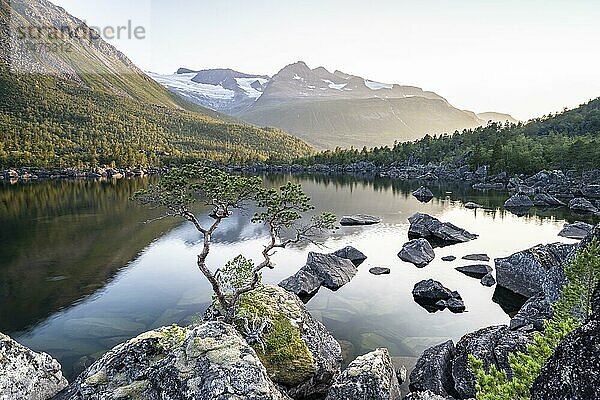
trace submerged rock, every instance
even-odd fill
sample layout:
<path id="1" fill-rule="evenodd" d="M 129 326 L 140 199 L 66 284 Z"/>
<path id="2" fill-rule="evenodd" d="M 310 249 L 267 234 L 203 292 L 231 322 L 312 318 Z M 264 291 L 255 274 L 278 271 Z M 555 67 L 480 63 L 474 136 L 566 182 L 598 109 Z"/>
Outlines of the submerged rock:
<path id="1" fill-rule="evenodd" d="M 588 223 L 578 221 L 572 224 L 565 224 L 563 228 L 558 235 L 562 237 L 574 239 L 578 239 L 579 240 L 585 238 L 592 230 L 594 228 L 593 225 L 587 224 Z"/>
<path id="2" fill-rule="evenodd" d="M 260 400 L 290 399 L 287 395 L 280 392 L 269 378 L 266 369 L 261 363 L 256 353 L 233 327 L 221 322 L 206 322 L 200 325 L 183 328 L 179 327 L 163 328 L 148 332 L 115 347 L 103 356 L 85 371 L 66 389 L 57 395 L 56 400 L 83 400 L 88 399 L 109 400 L 122 398 L 169 399 L 178 400 L 239 398 Z"/>
<path id="3" fill-rule="evenodd" d="M 47 353 L 37 353 L 13 340 L 0 332 L 0 399 L 7 400 L 45 400 L 51 398 L 68 384 L 62 373 L 60 364 Z"/>
<path id="4" fill-rule="evenodd" d="M 345 216 L 341 218 L 340 223 L 343 226 L 353 226 L 370 225 L 377 224 L 381 222 L 380 218 L 368 215 L 358 214 L 359 215 Z"/>
<path id="5" fill-rule="evenodd" d="M 481 279 L 490 273 L 493 270 L 488 265 L 476 264 L 477 265 L 472 265 L 457 267 L 455 269 L 460 272 L 470 277 Z"/>
<path id="6" fill-rule="evenodd" d="M 433 199 L 434 195 L 431 191 L 431 190 L 423 186 L 421 186 L 421 187 L 413 192 L 412 193 L 415 198 L 416 198 L 420 201 L 425 203 L 430 201 Z"/>
<path id="7" fill-rule="evenodd" d="M 410 381 L 409 388 L 411 392 L 422 392 L 429 391 L 436 395 L 446 396 L 454 392 L 451 368 L 451 362 L 455 355 L 455 349 L 453 341 L 448 341 L 425 350 L 418 360 L 414 369 L 410 375 Z"/>
<path id="8" fill-rule="evenodd" d="M 589 321 L 566 337 L 558 346 L 534 382 L 531 391 L 531 400 L 544 400 L 548 399 L 559 400 L 600 399 L 600 337 L 600 315 L 597 311 L 600 307 L 598 295 L 600 291 L 600 283 L 596 290 L 594 309 L 595 313 Z"/>
<path id="9" fill-rule="evenodd" d="M 389 268 L 381 267 L 374 267 L 370 269 L 369 272 L 374 275 L 379 275 L 390 274 L 391 270 Z"/>
<path id="10" fill-rule="evenodd" d="M 549 301 L 557 301 L 560 291 L 566 280 L 563 269 L 563 265 L 573 250 L 575 246 L 570 244 L 556 243 L 545 245 L 539 245 L 504 258 L 495 259 L 496 271 L 496 278 L 498 285 L 528 298 L 543 293 Z"/>
<path id="11" fill-rule="evenodd" d="M 399 385 L 395 370 L 387 349 L 383 348 L 379 348 L 352 361 L 336 380 L 329 390 L 326 400 L 341 400 L 358 399 L 381 400 L 400 400 L 401 396 Z"/>
<path id="12" fill-rule="evenodd" d="M 404 243 L 402 250 L 398 253 L 398 257 L 403 261 L 411 263 L 420 268 L 424 267 L 435 259 L 435 253 L 430 243 L 425 239 L 413 239 L 405 244 Z"/>
<path id="13" fill-rule="evenodd" d="M 468 209 L 475 209 L 484 208 L 483 206 L 477 203 L 473 202 L 468 202 L 464 204 L 464 207 Z"/>
<path id="14" fill-rule="evenodd" d="M 332 253 L 332 254 L 341 258 L 350 260 L 355 266 L 359 266 L 361 264 L 367 259 L 366 255 L 357 249 L 351 246 L 347 246 L 343 248 Z"/>
<path id="15" fill-rule="evenodd" d="M 426 214 L 421 213 L 417 213 L 409 218 L 410 225 L 409 230 L 409 238 L 433 238 L 448 243 L 458 243 L 465 242 L 476 239 L 478 236 L 447 222 L 443 223 L 436 218 Z"/>
<path id="16" fill-rule="evenodd" d="M 476 261 L 488 262 L 490 261 L 490 257 L 486 254 L 485 254 L 479 253 L 481 254 L 472 254 L 462 257 L 463 260 Z"/>
<path id="17" fill-rule="evenodd" d="M 528 195 L 522 194 L 516 194 L 508 199 L 504 204 L 504 208 L 509 209 L 518 209 L 525 210 L 530 208 L 534 206 L 534 204 Z"/>
<path id="18" fill-rule="evenodd" d="M 342 362 L 341 346 L 322 324 L 311 316 L 300 299 L 295 295 L 277 286 L 265 285 L 245 296 L 240 305 L 240 313 L 250 321 L 256 318 L 270 321 L 270 326 L 264 333 L 264 352 L 261 344 L 256 342 L 253 346 L 272 380 L 285 389 L 287 394 L 294 398 L 302 398 L 325 393 L 334 378 L 340 371 Z M 239 330 L 245 335 L 245 328 Z"/>
<path id="19" fill-rule="evenodd" d="M 341 258 L 333 254 L 326 254 L 309 252 L 306 264 L 295 274 L 279 283 L 279 286 L 299 296 L 311 296 L 315 294 L 322 285 L 332 290 L 337 290 L 351 280 L 357 272 L 355 264 L 347 258 Z"/>
<path id="20" fill-rule="evenodd" d="M 581 198 L 575 198 L 569 201 L 569 210 L 579 213 L 598 213 L 598 208 L 592 204 L 589 200 L 579 197 Z"/>

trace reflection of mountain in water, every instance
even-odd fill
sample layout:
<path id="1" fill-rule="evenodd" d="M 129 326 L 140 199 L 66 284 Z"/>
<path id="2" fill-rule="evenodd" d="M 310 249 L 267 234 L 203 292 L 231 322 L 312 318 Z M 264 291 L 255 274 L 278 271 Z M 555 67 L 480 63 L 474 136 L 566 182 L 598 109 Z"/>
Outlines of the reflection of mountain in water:
<path id="1" fill-rule="evenodd" d="M 174 220 L 163 220 L 148 224 L 143 224 L 153 213 L 129 200 L 129 196 L 146 185 L 148 180 L 135 179 L 116 182 L 67 181 L 53 182 L 37 182 L 14 186 L 0 185 L 0 242 L 4 245 L 0 254 L 0 310 L 10 310 L 10 314 L 1 312 L 0 331 L 8 333 L 28 328 L 60 309 L 67 307 L 100 289 L 113 277 L 116 272 L 136 256 L 141 250 L 162 233 L 174 225 Z"/>

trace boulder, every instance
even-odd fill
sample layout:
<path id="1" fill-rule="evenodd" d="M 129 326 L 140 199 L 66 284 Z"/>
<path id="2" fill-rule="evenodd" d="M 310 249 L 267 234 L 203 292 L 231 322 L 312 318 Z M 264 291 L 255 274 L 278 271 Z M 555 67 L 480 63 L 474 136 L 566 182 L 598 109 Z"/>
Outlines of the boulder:
<path id="1" fill-rule="evenodd" d="M 451 364 L 455 354 L 455 349 L 453 341 L 448 341 L 425 350 L 418 360 L 414 369 L 410 375 L 410 381 L 409 388 L 411 392 L 422 392 L 429 391 L 436 395 L 447 396 L 454 393 L 454 389 L 451 368 Z"/>
<path id="2" fill-rule="evenodd" d="M 593 198 L 600 199 L 600 185 L 596 184 L 594 185 L 587 185 L 582 188 L 581 191 L 584 197 Z"/>
<path id="3" fill-rule="evenodd" d="M 504 204 L 504 208 L 509 209 L 520 209 L 525 210 L 530 208 L 534 206 L 534 204 L 528 196 L 524 194 L 516 194 L 509 198 Z"/>
<path id="4" fill-rule="evenodd" d="M 371 225 L 380 223 L 381 219 L 377 217 L 367 215 L 357 214 L 359 215 L 345 216 L 341 218 L 340 223 L 343 226 L 354 226 Z"/>
<path id="5" fill-rule="evenodd" d="M 596 290 L 594 298 L 594 307 L 595 313 L 589 321 L 566 337 L 557 347 L 552 355 L 533 384 L 531 391 L 531 400 L 569 400 L 600 399 L 600 393 L 600 339 L 600 315 L 597 311 L 600 307 L 600 283 Z"/>
<path id="6" fill-rule="evenodd" d="M 104 400 L 133 398 L 178 400 L 242 398 L 247 399 L 290 399 L 287 395 L 281 393 L 269 378 L 255 351 L 231 325 L 215 321 L 184 328 L 176 326 L 149 331 L 115 347 L 93 364 L 62 392 L 54 400 L 78 400 L 91 399 Z"/>
<path id="7" fill-rule="evenodd" d="M 558 299 L 559 293 L 566 280 L 563 269 L 563 265 L 573 250 L 575 246 L 570 244 L 556 243 L 545 245 L 539 245 L 504 258 L 495 259 L 496 271 L 496 278 L 498 285 L 527 298 L 543 293 L 548 300 L 553 302 Z"/>
<path id="8" fill-rule="evenodd" d="M 589 200 L 584 198 L 580 197 L 576 198 L 570 200 L 569 205 L 569 210 L 579 213 L 598 213 L 598 208 L 592 204 Z"/>
<path id="9" fill-rule="evenodd" d="M 243 297 L 240 307 L 240 314 L 246 318 L 243 324 L 238 325 L 239 332 L 248 339 L 246 320 L 249 327 L 258 326 L 266 320 L 269 326 L 264 332 L 263 343 L 253 343 L 254 348 L 272 380 L 286 391 L 288 395 L 294 398 L 302 398 L 324 394 L 341 368 L 342 360 L 341 346 L 322 324 L 311 316 L 300 299 L 295 295 L 277 286 L 265 285 Z"/>
<path id="10" fill-rule="evenodd" d="M 538 193 L 534 198 L 533 202 L 535 206 L 540 208 L 547 207 L 557 207 L 564 206 L 565 203 L 553 196 L 545 193 Z"/>
<path id="11" fill-rule="evenodd" d="M 353 262 L 346 258 L 341 258 L 333 254 L 326 254 L 309 252 L 306 264 L 295 274 L 279 283 L 279 286 L 299 296 L 311 296 L 315 294 L 322 285 L 332 290 L 337 290 L 351 280 L 355 275 L 357 271 L 356 267 Z"/>
<path id="12" fill-rule="evenodd" d="M 445 307 L 450 311 L 453 313 L 461 313 L 465 311 L 466 309 L 464 302 L 462 299 L 453 297 L 445 301 Z"/>
<path id="13" fill-rule="evenodd" d="M 441 258 L 442 260 L 447 262 L 451 262 L 456 260 L 456 257 L 451 255 L 449 256 L 445 256 Z"/>
<path id="14" fill-rule="evenodd" d="M 470 367 L 469 362 L 469 354 L 472 354 L 483 361 L 486 370 L 493 364 L 500 370 L 506 371 L 509 378 L 512 377 L 512 372 L 509 366 L 508 359 L 509 352 L 525 351 L 527 346 L 532 340 L 531 335 L 520 331 L 510 331 L 507 326 L 492 326 L 468 334 L 462 337 L 456 346 L 456 354 L 452 363 L 452 378 L 454 382 L 454 386 L 459 398 L 464 399 L 474 398 L 476 393 L 475 384 L 475 376 Z"/>
<path id="15" fill-rule="evenodd" d="M 67 386 L 68 382 L 63 377 L 60 364 L 48 354 L 35 352 L 20 344 L 0 332 L 0 399 L 7 400 L 45 400 L 50 398 Z"/>
<path id="16" fill-rule="evenodd" d="M 468 202 L 464 204 L 464 207 L 468 209 L 475 209 L 484 208 L 483 206 L 477 203 L 473 202 Z"/>
<path id="17" fill-rule="evenodd" d="M 490 261 L 490 257 L 486 254 L 472 254 L 462 257 L 463 260 L 476 261 L 488 262 Z"/>
<path id="18" fill-rule="evenodd" d="M 350 260 L 355 266 L 359 266 L 361 264 L 367 259 L 366 255 L 357 249 L 351 246 L 347 246 L 342 249 L 336 251 L 332 254 L 341 258 Z"/>
<path id="19" fill-rule="evenodd" d="M 478 236 L 447 222 L 443 223 L 436 218 L 426 214 L 421 213 L 417 213 L 409 218 L 410 225 L 408 234 L 410 238 L 432 238 L 447 243 L 461 243 L 476 239 Z"/>
<path id="20" fill-rule="evenodd" d="M 442 396 L 432 393 L 434 392 L 429 391 L 425 391 L 423 392 L 414 392 L 410 393 L 406 396 L 405 396 L 403 400 L 454 400 L 454 398 L 450 397 Z"/>
<path id="21" fill-rule="evenodd" d="M 326 400 L 339 400 L 358 399 L 381 400 L 401 400 L 401 395 L 398 381 L 393 364 L 387 349 L 383 348 L 379 348 L 352 361 L 346 369 L 338 376 L 328 392 Z"/>
<path id="22" fill-rule="evenodd" d="M 578 239 L 579 240 L 585 238 L 592 230 L 594 228 L 593 225 L 587 224 L 588 223 L 578 221 L 572 224 L 565 224 L 563 228 L 558 235 L 562 237 L 574 239 Z"/>
<path id="23" fill-rule="evenodd" d="M 411 263 L 420 268 L 424 267 L 434 260 L 435 254 L 431 244 L 424 238 L 412 240 L 404 244 L 402 250 L 398 253 L 398 257 L 403 261 Z"/>
<path id="24" fill-rule="evenodd" d="M 537 295 L 527 300 L 515 316 L 511 320 L 509 326 L 511 330 L 526 329 L 533 329 L 539 331 L 544 331 L 544 321 L 552 317 L 553 311 L 551 304 L 543 295 Z"/>
<path id="25" fill-rule="evenodd" d="M 430 201 L 433 199 L 434 195 L 431 191 L 431 190 L 423 186 L 421 186 L 421 187 L 413 192 L 412 191 L 413 196 L 419 200 L 420 201 L 425 203 Z"/>
<path id="26" fill-rule="evenodd" d="M 496 281 L 494 277 L 490 272 L 483 277 L 481 278 L 480 282 L 483 286 L 490 287 L 494 286 L 496 283 Z"/>
<path id="27" fill-rule="evenodd" d="M 370 269 L 369 268 L 369 272 L 374 275 L 379 275 L 390 274 L 390 272 L 391 272 L 389 268 L 381 267 L 374 267 Z"/>
<path id="28" fill-rule="evenodd" d="M 481 279 L 490 273 L 493 270 L 488 265 L 480 264 L 471 265 L 458 267 L 454 268 L 460 272 L 466 275 L 474 278 Z"/>
<path id="29" fill-rule="evenodd" d="M 488 182 L 490 183 L 479 183 L 472 185 L 472 188 L 476 190 L 504 190 L 505 188 L 505 184 L 500 182 L 495 182 L 497 183 Z"/>
<path id="30" fill-rule="evenodd" d="M 412 293 L 415 301 L 429 312 L 435 312 L 447 308 L 452 312 L 456 313 L 465 311 L 464 303 L 459 293 L 455 291 L 452 291 L 445 287 L 439 282 L 432 279 L 428 279 L 417 283 L 414 287 Z"/>

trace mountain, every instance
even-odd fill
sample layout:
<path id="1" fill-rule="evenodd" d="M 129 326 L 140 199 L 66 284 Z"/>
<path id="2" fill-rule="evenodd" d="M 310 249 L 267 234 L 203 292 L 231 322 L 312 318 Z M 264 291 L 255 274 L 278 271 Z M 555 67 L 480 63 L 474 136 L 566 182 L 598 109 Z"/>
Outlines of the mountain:
<path id="1" fill-rule="evenodd" d="M 194 71 L 182 68 L 176 74 L 168 76 L 153 76 L 160 84 L 200 105 L 223 112 L 259 126 L 274 126 L 289 132 L 319 148 L 353 147 L 390 145 L 397 141 L 416 140 L 427 134 L 438 134 L 485 125 L 491 120 L 517 122 L 510 115 L 495 113 L 484 113 L 480 115 L 453 107 L 446 99 L 435 93 L 417 87 L 383 83 L 338 71 L 330 72 L 322 67 L 312 69 L 300 61 L 285 67 L 272 77 L 260 76 L 266 82 L 260 81 L 252 97 L 247 92 L 234 92 L 221 83 L 227 78 L 220 72 L 232 70 L 213 70 L 221 79 L 199 81 L 194 79 Z M 250 75 L 252 79 L 259 79 L 259 75 Z M 224 92 L 228 97 L 227 101 L 222 99 Z M 200 71 L 208 76 L 210 70 Z M 237 93 L 242 100 L 234 100 Z"/>
<path id="2" fill-rule="evenodd" d="M 84 23 L 46 0 L 0 0 L 0 90 L 3 100 L 0 104 L 0 166 L 85 167 L 113 163 L 122 166 L 153 165 L 209 158 L 223 160 L 261 159 L 308 154 L 312 149 L 305 143 L 276 129 L 261 129 L 191 103 L 168 91 L 140 70 L 123 54 L 94 34 Z M 32 29 L 43 34 L 39 37 L 23 35 Z M 42 46 L 28 47 L 28 41 Z"/>
<path id="3" fill-rule="evenodd" d="M 268 76 L 246 74 L 229 69 L 219 69 L 194 71 L 181 67 L 174 75 L 162 75 L 150 72 L 148 75 L 171 91 L 195 103 L 213 110 L 233 115 L 240 113 L 247 109 L 260 97 L 269 78 Z"/>
<path id="4" fill-rule="evenodd" d="M 519 121 L 514 118 L 509 114 L 494 112 L 484 112 L 479 114 L 478 112 L 477 117 L 483 121 L 488 122 L 503 123 L 508 122 L 516 125 Z"/>

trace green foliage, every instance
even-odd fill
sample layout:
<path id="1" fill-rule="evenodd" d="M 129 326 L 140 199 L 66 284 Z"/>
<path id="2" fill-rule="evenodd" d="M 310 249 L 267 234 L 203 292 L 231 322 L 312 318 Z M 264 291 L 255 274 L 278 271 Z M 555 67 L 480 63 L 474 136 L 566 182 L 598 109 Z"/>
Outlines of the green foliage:
<path id="1" fill-rule="evenodd" d="M 224 267 L 220 269 L 216 275 L 216 278 L 220 285 L 223 292 L 226 296 L 231 296 L 238 290 L 250 284 L 254 278 L 254 273 L 253 271 L 255 266 L 253 262 L 242 255 L 238 255 L 232 260 L 226 263 Z M 261 274 L 258 272 L 259 278 L 257 279 L 261 280 Z"/>
<path id="2" fill-rule="evenodd" d="M 397 143 L 392 147 L 376 147 L 367 151 L 355 149 L 340 149 L 330 150 L 296 160 L 299 164 L 348 164 L 360 161 L 369 161 L 379 165 L 393 165 L 411 161 L 426 164 L 430 162 L 436 163 L 451 162 L 467 153 L 471 154 L 469 162 L 473 169 L 481 165 L 489 165 L 494 172 L 506 171 L 510 173 L 534 173 L 544 169 L 570 169 L 585 170 L 600 168 L 600 97 L 575 109 L 532 120 L 525 124 L 505 124 L 493 123 L 480 128 L 436 136 L 426 136 L 422 139 L 413 142 Z"/>
<path id="3" fill-rule="evenodd" d="M 494 364 L 486 371 L 483 361 L 469 354 L 470 365 L 476 376 L 477 400 L 530 400 L 530 390 L 535 380 L 540 373 L 543 366 L 552 355 L 555 349 L 566 336 L 580 326 L 581 322 L 591 314 L 591 298 L 597 283 L 600 279 L 600 244 L 594 239 L 588 246 L 580 251 L 572 261 L 565 266 L 565 274 L 568 278 L 568 282 L 561 291 L 561 298 L 553 306 L 554 313 L 552 318 L 545 323 L 545 329 L 543 333 L 534 333 L 533 341 L 527 348 L 527 353 L 518 352 L 509 354 L 509 365 L 514 377 L 510 380 L 505 371 L 499 371 Z"/>
<path id="4" fill-rule="evenodd" d="M 0 168 L 20 166 L 88 168 L 101 165 L 134 166 L 156 166 L 187 163 L 198 160 L 209 159 L 229 163 L 243 162 L 249 160 L 265 160 L 270 157 L 282 158 L 306 155 L 313 151 L 307 144 L 276 129 L 260 128 L 221 118 L 197 108 L 179 106 L 180 101 L 166 99 L 166 91 L 146 78 L 137 79 L 135 91 L 144 95 L 129 97 L 103 88 L 104 85 L 89 83 L 87 87 L 78 82 L 64 80 L 51 75 L 12 74 L 0 63 L 0 91 L 3 100 L 0 104 Z M 152 102 L 147 98 L 164 98 L 160 105 Z M 139 90 L 140 84 L 149 87 L 148 91 Z M 100 79 L 92 75 L 89 79 Z M 134 79 L 132 73 L 127 79 Z"/>
<path id="5" fill-rule="evenodd" d="M 167 352 L 175 349 L 181 346 L 186 337 L 186 329 L 175 324 L 174 324 L 169 327 L 164 329 L 161 333 L 162 334 L 159 340 L 158 345 L 163 351 Z"/>

